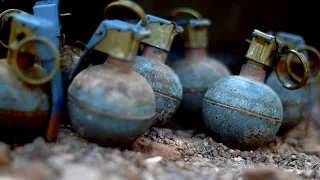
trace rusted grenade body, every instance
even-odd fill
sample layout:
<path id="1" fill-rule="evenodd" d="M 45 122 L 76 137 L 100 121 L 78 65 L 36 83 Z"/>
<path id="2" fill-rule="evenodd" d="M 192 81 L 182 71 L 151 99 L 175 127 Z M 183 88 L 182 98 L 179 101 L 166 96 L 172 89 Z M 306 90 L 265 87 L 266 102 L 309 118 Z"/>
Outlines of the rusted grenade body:
<path id="1" fill-rule="evenodd" d="M 229 76 L 221 78 L 210 87 L 205 94 L 204 98 L 202 111 L 205 123 L 222 142 L 230 147 L 241 149 L 253 149 L 263 145 L 271 141 L 275 136 L 281 125 L 283 117 L 283 109 L 281 101 L 278 95 L 268 86 L 264 84 L 266 72 L 264 68 L 272 66 L 275 59 L 277 48 L 277 43 L 275 37 L 254 29 L 252 43 L 251 44 L 246 55 L 247 63 L 243 65 L 239 76 Z M 301 58 L 305 58 L 298 53 L 290 50 L 289 53 L 293 53 Z"/>
<path id="2" fill-rule="evenodd" d="M 1 14 L 2 20 L 11 24 L 11 29 L 9 39 L 9 48 L 7 59 L 0 59 L 0 137 L 1 141 L 5 141 L 11 143 L 24 143 L 30 141 L 37 136 L 44 135 L 47 140 L 55 140 L 56 134 L 52 134 L 49 118 L 52 113 L 51 108 L 53 107 L 52 100 L 57 101 L 51 95 L 50 87 L 48 83 L 54 77 L 58 70 L 60 65 L 59 60 L 59 52 L 51 40 L 56 39 L 56 34 L 53 30 L 55 25 L 50 21 L 24 12 L 11 12 Z M 42 60 L 53 59 L 56 61 L 56 67 L 47 75 L 49 65 L 42 67 L 34 63 L 37 55 Z M 21 38 L 21 34 L 27 33 L 25 36 Z M 45 130 L 46 126 L 50 129 Z M 46 132 L 48 134 L 42 134 Z"/>
<path id="3" fill-rule="evenodd" d="M 183 118 L 184 120 L 191 119 L 200 122 L 198 118 L 202 118 L 201 112 L 203 97 L 207 89 L 216 81 L 220 78 L 224 76 L 231 75 L 230 70 L 223 64 L 214 58 L 207 56 L 208 36 L 208 28 L 211 24 L 210 20 L 204 19 L 200 16 L 201 17 L 195 17 L 198 19 L 193 19 L 181 21 L 177 24 L 183 25 L 184 31 L 183 35 L 185 43 L 185 54 L 182 59 L 173 61 L 170 67 L 176 72 L 180 79 L 183 87 L 183 99 L 181 105 L 179 109 L 179 114 L 183 115 L 187 117 L 194 117 L 192 118 Z M 176 14 L 181 11 L 178 9 L 174 10 L 173 14 Z M 192 124 L 196 122 L 187 122 Z"/>
<path id="4" fill-rule="evenodd" d="M 71 121 L 72 124 L 82 136 L 90 141 L 104 145 L 115 146 L 122 146 L 132 142 L 146 131 L 150 126 L 155 114 L 155 96 L 152 89 L 146 80 L 140 75 L 133 71 L 133 65 L 139 45 L 141 39 L 145 38 L 149 34 L 141 28 L 136 28 L 134 25 L 117 20 L 104 20 L 100 25 L 92 37 L 87 46 L 91 51 L 96 50 L 109 55 L 107 63 L 105 64 L 91 66 L 83 70 L 77 75 L 72 72 L 71 76 L 75 76 L 68 89 L 68 108 Z M 77 68 L 84 67 L 80 64 L 85 62 L 81 59 L 73 72 L 79 71 Z M 83 58 L 89 52 L 85 50 L 82 56 Z"/>
<path id="5" fill-rule="evenodd" d="M 170 67 L 165 64 L 166 59 L 172 43 L 174 36 L 178 33 L 183 31 L 182 27 L 176 26 L 176 24 L 170 21 L 150 15 L 147 15 L 148 28 L 151 32 L 151 36 L 148 38 L 142 40 L 141 42 L 144 46 L 143 52 L 141 56 L 137 56 L 134 66 L 134 71 L 137 72 L 147 79 L 147 80 L 153 89 L 156 97 L 156 116 L 153 125 L 160 126 L 164 124 L 173 116 L 180 104 L 182 99 L 182 86 L 180 81 L 178 77 L 175 73 Z M 141 26 L 143 21 L 140 21 L 137 26 Z"/>
<path id="6" fill-rule="evenodd" d="M 60 48 L 61 65 L 62 81 L 63 88 L 65 96 L 65 101 L 67 101 L 68 97 L 67 95 L 68 89 L 68 79 L 70 75 L 70 74 L 75 67 L 78 62 L 79 62 L 81 55 L 83 52 L 81 49 L 73 46 L 68 45 L 64 45 L 64 46 Z M 64 124 L 71 124 L 67 107 L 67 103 L 65 103 L 63 109 L 61 123 Z"/>
<path id="7" fill-rule="evenodd" d="M 60 48 L 61 63 L 62 79 L 63 83 L 63 87 L 67 92 L 68 82 L 68 78 L 70 74 L 76 65 L 78 63 L 82 53 L 84 52 L 79 48 L 72 46 L 68 45 L 64 45 L 64 46 Z"/>
<path id="8" fill-rule="evenodd" d="M 266 80 L 266 84 L 270 86 L 279 96 L 282 102 L 284 111 L 283 121 L 279 130 L 278 133 L 280 135 L 284 134 L 291 130 L 295 127 L 303 120 L 307 118 L 311 118 L 311 114 L 315 103 L 315 89 L 314 84 L 310 84 L 306 85 L 301 88 L 295 90 L 291 90 L 284 88 L 277 78 L 276 72 L 272 71 Z M 283 32 L 279 32 L 274 34 L 277 39 L 280 40 L 282 48 L 286 47 L 290 49 L 295 49 L 299 50 L 300 48 L 305 48 L 306 46 L 304 39 L 300 36 Z M 278 63 L 280 64 L 279 69 L 279 73 L 282 75 L 289 73 L 287 69 L 287 62 L 283 61 Z M 307 53 L 304 51 L 303 55 L 308 59 Z M 309 78 L 312 77 L 312 73 L 309 71 Z M 319 54 L 318 51 L 314 53 Z M 291 58 L 295 58 L 292 55 Z M 301 49 L 302 50 L 306 49 Z"/>

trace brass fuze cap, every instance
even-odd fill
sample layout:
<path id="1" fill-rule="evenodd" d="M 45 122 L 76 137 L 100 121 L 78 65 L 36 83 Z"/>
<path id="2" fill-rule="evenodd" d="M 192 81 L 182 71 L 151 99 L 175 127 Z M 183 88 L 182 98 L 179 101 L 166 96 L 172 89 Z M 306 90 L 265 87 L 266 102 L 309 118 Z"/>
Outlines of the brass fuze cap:
<path id="1" fill-rule="evenodd" d="M 133 61 L 135 58 L 138 51 L 141 40 L 149 37 L 151 32 L 143 26 L 139 27 L 135 25 L 122 21 L 118 20 L 104 20 L 100 25 L 94 34 L 97 36 L 92 38 L 93 44 L 95 44 L 94 49 L 105 53 L 115 58 L 128 61 Z M 119 0 L 111 3 L 105 8 L 104 13 L 104 18 L 108 19 L 108 13 L 111 8 L 125 8 L 130 10 L 135 13 L 140 17 L 142 22 L 146 22 L 146 15 L 143 9 L 137 4 L 132 1 L 128 0 Z"/>
<path id="2" fill-rule="evenodd" d="M 253 37 L 248 50 L 245 56 L 247 58 L 259 64 L 262 64 L 268 67 L 272 67 L 273 66 L 273 62 L 275 59 L 276 54 L 278 47 L 278 42 L 277 42 L 275 37 L 271 35 L 267 34 L 256 29 L 251 33 Z"/>
<path id="3" fill-rule="evenodd" d="M 194 19 L 190 19 L 187 24 L 183 25 L 185 32 L 184 31 L 183 36 L 185 43 L 185 47 L 190 48 L 206 48 L 208 45 L 208 28 L 211 24 L 211 21 L 208 19 L 199 19 L 201 20 Z"/>
<path id="4" fill-rule="evenodd" d="M 186 20 L 181 20 L 177 21 L 177 24 L 183 26 L 184 30 L 183 36 L 184 42 L 186 48 L 206 48 L 208 45 L 208 29 L 211 25 L 211 21 L 208 19 L 203 18 L 201 14 L 197 11 L 193 9 L 184 7 L 180 7 L 182 8 L 177 8 L 171 11 L 171 15 L 173 18 L 177 16 L 177 14 L 185 14 L 193 16 L 193 18 Z"/>
<path id="5" fill-rule="evenodd" d="M 94 47 L 94 49 L 108 54 L 113 57 L 118 59 L 131 61 L 135 59 L 139 46 L 141 38 L 142 39 L 150 36 L 150 32 L 144 28 L 135 27 L 137 26 L 118 20 L 104 20 L 100 25 L 94 34 L 97 36 L 97 39 L 103 35 L 103 39 L 97 43 Z"/>
<path id="6" fill-rule="evenodd" d="M 178 34 L 179 34 L 183 32 L 183 28 L 174 23 L 175 22 L 170 21 L 154 16 L 150 15 L 146 15 L 147 19 L 147 23 L 146 25 L 141 22 L 143 21 L 141 21 L 136 25 L 139 26 L 146 26 L 148 30 L 152 31 L 151 32 L 151 36 L 148 38 L 142 39 L 141 42 L 167 51 L 171 51 L 170 50 L 174 37 Z"/>

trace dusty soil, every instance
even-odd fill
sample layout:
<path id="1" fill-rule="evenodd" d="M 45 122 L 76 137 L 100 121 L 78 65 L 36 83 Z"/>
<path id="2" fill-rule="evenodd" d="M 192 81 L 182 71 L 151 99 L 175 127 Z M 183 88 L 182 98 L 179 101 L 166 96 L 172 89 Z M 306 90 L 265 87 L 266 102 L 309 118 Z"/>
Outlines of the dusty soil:
<path id="1" fill-rule="evenodd" d="M 161 179 L 165 180 L 194 179 L 208 179 L 212 180 L 219 179 L 290 179 L 320 179 L 320 137 L 319 128 L 313 124 L 309 133 L 309 137 L 305 138 L 302 124 L 284 137 L 279 137 L 269 145 L 253 151 L 242 151 L 229 148 L 220 143 L 215 142 L 211 137 L 204 134 L 195 133 L 195 130 L 174 130 L 163 128 L 152 128 L 139 139 L 128 149 L 123 150 L 103 147 L 90 143 L 83 139 L 69 126 L 61 125 L 58 139 L 56 143 L 48 144 L 41 138 L 35 139 L 32 143 L 10 149 L 7 144 L 0 144 L 0 180 L 14 180 L 12 179 L 49 180 L 53 179 L 70 180 L 78 179 L 93 180 L 107 179 L 112 180 L 124 179 L 137 180 L 141 179 L 146 180 Z"/>

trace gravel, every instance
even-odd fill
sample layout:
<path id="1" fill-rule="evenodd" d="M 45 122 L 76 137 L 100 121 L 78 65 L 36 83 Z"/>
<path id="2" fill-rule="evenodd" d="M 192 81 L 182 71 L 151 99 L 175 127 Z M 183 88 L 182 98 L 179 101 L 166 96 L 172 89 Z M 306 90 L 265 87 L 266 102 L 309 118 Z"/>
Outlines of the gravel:
<path id="1" fill-rule="evenodd" d="M 31 143 L 17 147 L 11 147 L 0 142 L 0 179 L 8 179 L 49 180 L 53 179 L 70 180 L 76 179 L 95 180 L 105 179 L 112 180 L 124 179 L 135 180 L 152 180 L 161 179 L 165 180 L 196 179 L 208 179 L 212 180 L 219 179 L 234 180 L 247 179 L 320 179 L 320 135 L 316 126 L 312 126 L 308 137 L 304 137 L 303 124 L 284 137 L 277 137 L 274 142 L 253 151 L 241 151 L 237 149 L 231 149 L 215 141 L 209 135 L 197 133 L 193 130 L 176 130 L 164 128 L 152 128 L 128 148 L 124 150 L 99 146 L 83 139 L 69 126 L 61 125 L 57 142 L 51 144 L 47 143 L 41 138 L 37 138 Z"/>

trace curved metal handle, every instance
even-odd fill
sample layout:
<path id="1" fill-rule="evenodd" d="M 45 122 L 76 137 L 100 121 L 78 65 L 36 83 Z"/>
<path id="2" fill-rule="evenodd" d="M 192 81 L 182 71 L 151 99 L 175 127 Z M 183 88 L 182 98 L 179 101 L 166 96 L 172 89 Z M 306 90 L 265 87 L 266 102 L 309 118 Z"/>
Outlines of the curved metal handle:
<path id="1" fill-rule="evenodd" d="M 0 26 L 0 30 L 3 28 L 4 24 L 3 20 L 2 20 L 4 16 L 10 13 L 18 12 L 19 13 L 24 12 L 18 9 L 8 9 L 4 11 L 0 14 L 0 22 L 1 22 Z M 8 49 L 8 46 L 5 44 L 0 40 L 0 45 L 1 45 L 7 49 Z"/>
<path id="2" fill-rule="evenodd" d="M 296 51 L 302 51 L 304 50 L 312 52 L 317 56 L 319 61 L 320 61 L 320 52 L 315 48 L 311 46 L 307 45 L 304 46 L 300 48 L 297 48 Z M 292 71 L 291 66 L 289 66 L 292 60 L 291 57 L 287 62 L 288 73 L 297 81 L 301 81 L 301 78 L 299 77 Z M 310 84 L 315 82 L 319 80 L 320 78 L 320 69 L 318 73 L 316 76 L 309 79 L 308 80 L 306 83 L 306 84 Z"/>
<path id="3" fill-rule="evenodd" d="M 141 18 L 143 25 L 147 26 L 147 22 L 146 15 L 145 11 L 137 4 L 131 1 L 127 0 L 118 0 L 120 1 L 116 1 L 109 4 L 107 6 L 104 10 L 104 16 L 106 20 L 107 18 L 107 10 L 111 8 L 112 7 L 124 7 L 133 11 L 134 12 Z"/>
<path id="4" fill-rule="evenodd" d="M 13 48 L 9 48 L 13 50 L 12 56 L 9 56 L 10 59 L 7 60 L 11 62 L 10 64 L 13 71 L 20 79 L 26 83 L 34 85 L 38 85 L 46 83 L 53 79 L 55 75 L 58 71 L 60 67 L 60 56 L 59 51 L 56 46 L 55 44 L 44 38 L 40 37 L 28 37 L 17 43 Z M 24 76 L 25 75 L 21 72 L 19 66 L 18 68 L 17 58 L 19 50 L 25 45 L 31 42 L 40 42 L 46 44 L 52 50 L 54 57 L 55 62 L 56 60 L 55 66 L 52 71 L 49 75 L 41 79 L 32 79 L 28 77 Z"/>
<path id="5" fill-rule="evenodd" d="M 278 56 L 277 62 L 279 62 L 280 58 L 284 56 L 286 54 L 290 54 L 290 53 L 298 57 L 301 62 L 302 62 L 304 69 L 304 75 L 300 83 L 295 86 L 289 83 L 283 81 L 280 77 L 279 68 L 277 68 L 277 64 L 275 68 L 276 70 L 276 74 L 279 80 L 283 85 L 286 88 L 292 90 L 298 89 L 305 85 L 308 79 L 309 68 L 308 67 L 308 63 L 305 57 L 300 53 L 295 50 L 291 49 L 290 49 L 279 53 Z M 288 66 L 287 67 L 288 69 Z"/>
<path id="6" fill-rule="evenodd" d="M 203 18 L 201 14 L 197 11 L 193 9 L 185 7 L 180 7 L 182 8 L 177 8 L 172 10 L 170 13 L 171 16 L 174 17 L 178 15 L 176 14 L 185 14 L 190 15 L 197 19 L 201 19 Z"/>

